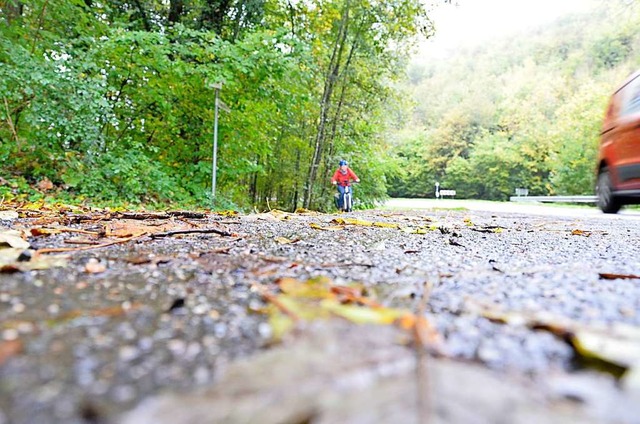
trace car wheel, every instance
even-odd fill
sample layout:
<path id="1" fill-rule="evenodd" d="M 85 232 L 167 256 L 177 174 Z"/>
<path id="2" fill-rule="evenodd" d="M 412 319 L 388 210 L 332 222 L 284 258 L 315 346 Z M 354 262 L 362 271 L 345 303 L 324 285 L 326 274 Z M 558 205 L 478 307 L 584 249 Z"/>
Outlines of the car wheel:
<path id="1" fill-rule="evenodd" d="M 622 205 L 620 201 L 613 193 L 611 182 L 610 174 L 607 168 L 603 168 L 599 173 L 596 186 L 596 192 L 598 207 L 605 213 L 609 213 L 614 214 L 618 212 Z"/>

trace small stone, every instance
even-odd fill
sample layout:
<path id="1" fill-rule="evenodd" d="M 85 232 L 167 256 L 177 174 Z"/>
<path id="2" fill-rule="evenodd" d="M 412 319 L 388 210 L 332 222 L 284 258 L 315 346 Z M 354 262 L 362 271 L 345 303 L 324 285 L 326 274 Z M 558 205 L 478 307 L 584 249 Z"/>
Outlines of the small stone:
<path id="1" fill-rule="evenodd" d="M 49 313 L 54 315 L 59 313 L 60 309 L 59 305 L 55 304 L 52 304 L 48 306 L 47 310 Z"/>
<path id="2" fill-rule="evenodd" d="M 177 339 L 173 339 L 168 341 L 167 346 L 168 348 L 174 355 L 179 356 L 184 354 L 186 349 L 186 344 L 183 340 Z"/>
<path id="3" fill-rule="evenodd" d="M 128 402 L 134 399 L 136 394 L 135 388 L 130 385 L 124 385 L 122 386 L 118 386 L 114 388 L 113 393 L 113 399 L 118 402 Z"/>
<path id="4" fill-rule="evenodd" d="M 194 314 L 198 315 L 202 315 L 206 314 L 207 310 L 208 310 L 208 306 L 204 304 L 198 304 L 192 310 Z"/>
<path id="5" fill-rule="evenodd" d="M 2 336 L 3 340 L 7 341 L 11 341 L 19 339 L 18 338 L 19 334 L 18 330 L 12 328 L 8 329 L 7 329 L 2 332 Z"/>
<path id="6" fill-rule="evenodd" d="M 272 326 L 265 322 L 259 324 L 258 329 L 260 336 L 266 339 L 272 337 L 273 333 Z"/>
<path id="7" fill-rule="evenodd" d="M 12 308 L 15 313 L 20 313 L 24 312 L 26 308 L 24 304 L 20 303 L 15 303 Z"/>
<path id="8" fill-rule="evenodd" d="M 139 350 L 136 348 L 132 346 L 124 346 L 120 348 L 119 353 L 119 358 L 123 361 L 128 362 L 138 357 L 139 355 Z"/>

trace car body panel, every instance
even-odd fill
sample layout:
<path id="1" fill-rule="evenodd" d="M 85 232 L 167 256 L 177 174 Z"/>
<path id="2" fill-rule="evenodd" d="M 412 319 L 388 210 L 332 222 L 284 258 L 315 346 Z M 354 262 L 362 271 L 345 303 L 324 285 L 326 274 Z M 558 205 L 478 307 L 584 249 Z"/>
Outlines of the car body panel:
<path id="1" fill-rule="evenodd" d="M 614 93 L 611 97 L 602 128 L 599 152 L 599 172 L 605 168 L 609 173 L 612 193 L 624 204 L 637 203 L 640 196 L 640 71 L 637 71 L 628 78 Z"/>

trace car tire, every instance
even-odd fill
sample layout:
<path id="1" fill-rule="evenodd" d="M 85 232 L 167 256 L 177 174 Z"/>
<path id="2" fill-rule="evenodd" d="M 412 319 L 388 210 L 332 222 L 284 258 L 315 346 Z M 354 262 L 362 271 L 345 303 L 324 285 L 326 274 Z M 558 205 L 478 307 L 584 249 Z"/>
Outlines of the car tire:
<path id="1" fill-rule="evenodd" d="M 607 168 L 603 168 L 598 175 L 596 187 L 596 193 L 598 206 L 604 213 L 615 214 L 622 208 L 622 204 L 618 198 L 613 193 L 613 187 L 612 187 L 610 174 Z"/>

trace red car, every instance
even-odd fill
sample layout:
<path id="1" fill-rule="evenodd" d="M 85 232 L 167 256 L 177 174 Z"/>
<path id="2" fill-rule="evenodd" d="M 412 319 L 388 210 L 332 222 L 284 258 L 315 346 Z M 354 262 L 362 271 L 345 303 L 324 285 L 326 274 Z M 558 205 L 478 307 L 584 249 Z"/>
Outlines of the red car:
<path id="1" fill-rule="evenodd" d="M 630 76 L 616 91 L 611 98 L 604 121 L 600 142 L 596 191 L 598 205 L 604 213 L 617 213 L 624 204 L 640 204 L 640 70 Z"/>

